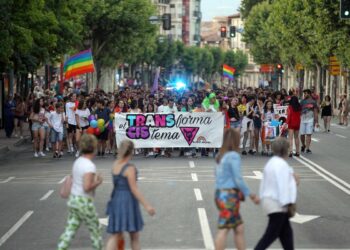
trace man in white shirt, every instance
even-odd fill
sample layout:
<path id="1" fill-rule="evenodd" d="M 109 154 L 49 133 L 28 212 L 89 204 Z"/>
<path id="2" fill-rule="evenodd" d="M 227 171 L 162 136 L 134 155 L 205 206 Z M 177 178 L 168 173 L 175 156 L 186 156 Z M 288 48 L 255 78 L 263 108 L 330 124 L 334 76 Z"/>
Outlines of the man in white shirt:
<path id="1" fill-rule="evenodd" d="M 163 104 L 159 106 L 157 111 L 159 112 L 157 113 L 171 113 L 170 110 L 168 103 L 168 99 L 164 97 L 163 100 Z"/>
<path id="2" fill-rule="evenodd" d="M 66 103 L 65 109 L 66 111 L 66 118 L 68 125 L 67 129 L 68 135 L 67 139 L 68 153 L 72 152 L 73 153 L 74 152 L 73 137 L 75 135 L 76 131 L 76 120 L 75 113 L 76 103 L 75 105 L 76 99 L 76 94 L 73 93 L 69 95 L 70 101 Z"/>
<path id="3" fill-rule="evenodd" d="M 53 111 L 50 115 L 48 121 L 48 123 L 51 129 L 51 142 L 53 146 L 54 155 L 52 156 L 55 158 L 60 158 L 62 154 L 58 153 L 61 152 L 62 148 L 63 134 L 63 127 L 65 119 L 65 116 L 63 111 L 63 107 L 62 103 L 56 103 L 55 107 L 57 111 Z"/>
<path id="4" fill-rule="evenodd" d="M 178 109 L 176 105 L 175 104 L 174 99 L 170 98 L 169 101 L 168 108 L 169 106 L 169 113 L 174 113 L 178 112 Z"/>

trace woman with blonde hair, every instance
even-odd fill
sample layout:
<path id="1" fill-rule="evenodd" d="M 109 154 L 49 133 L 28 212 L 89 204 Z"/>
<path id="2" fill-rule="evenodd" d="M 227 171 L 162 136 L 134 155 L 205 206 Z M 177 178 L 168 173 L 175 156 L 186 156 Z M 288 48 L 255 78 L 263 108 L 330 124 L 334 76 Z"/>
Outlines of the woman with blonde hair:
<path id="1" fill-rule="evenodd" d="M 139 190 L 136 183 L 137 179 L 137 169 L 130 161 L 132 157 L 134 149 L 134 143 L 128 140 L 123 140 L 119 147 L 117 160 L 114 164 L 112 171 L 114 187 L 111 196 L 111 198 L 107 205 L 107 213 L 109 216 L 109 222 L 107 228 L 107 232 L 113 235 L 108 240 L 106 248 L 108 250 L 115 250 L 117 246 L 117 242 L 123 241 L 123 232 L 128 232 L 130 236 L 132 250 L 137 250 L 141 249 L 140 245 L 139 236 L 140 232 L 143 228 L 144 223 L 142 217 L 139 205 L 141 203 L 151 217 L 155 214 L 155 210 L 145 199 Z"/>
<path id="2" fill-rule="evenodd" d="M 73 181 L 70 196 L 67 204 L 69 209 L 69 213 L 66 227 L 64 232 L 60 238 L 59 241 L 57 250 L 67 250 L 71 241 L 74 237 L 76 232 L 79 228 L 81 223 L 83 222 L 87 225 L 90 232 L 90 237 L 93 245 L 93 249 L 98 250 L 102 250 L 102 236 L 98 218 L 94 204 L 94 199 L 95 189 L 103 182 L 101 175 L 96 174 L 96 167 L 92 160 L 95 156 L 97 148 L 97 140 L 95 136 L 87 134 L 85 134 L 81 137 L 80 144 L 80 150 L 82 155 L 77 159 L 75 161 L 73 165 L 72 176 Z"/>
<path id="3" fill-rule="evenodd" d="M 249 197 L 256 204 L 260 203 L 256 195 L 251 193 L 244 181 L 241 174 L 241 159 L 239 153 L 240 133 L 231 128 L 224 133 L 224 140 L 216 159 L 217 166 L 215 170 L 216 176 L 216 188 L 215 199 L 217 207 L 219 211 L 218 230 L 215 241 L 215 250 L 221 250 L 226 248 L 227 235 L 232 228 L 234 232 L 234 240 L 237 250 L 245 249 L 244 228 L 242 219 L 239 212 L 240 206 L 240 202 L 244 200 L 244 197 Z"/>

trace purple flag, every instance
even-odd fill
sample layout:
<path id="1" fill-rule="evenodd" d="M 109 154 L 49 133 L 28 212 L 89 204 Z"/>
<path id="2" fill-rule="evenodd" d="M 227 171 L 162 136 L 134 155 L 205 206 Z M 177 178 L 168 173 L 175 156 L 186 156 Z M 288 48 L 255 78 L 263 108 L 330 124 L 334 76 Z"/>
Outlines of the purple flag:
<path id="1" fill-rule="evenodd" d="M 160 67 L 157 67 L 156 71 L 153 85 L 152 89 L 151 93 L 152 92 L 153 95 L 156 91 L 157 93 L 158 88 L 158 84 L 160 72 Z"/>

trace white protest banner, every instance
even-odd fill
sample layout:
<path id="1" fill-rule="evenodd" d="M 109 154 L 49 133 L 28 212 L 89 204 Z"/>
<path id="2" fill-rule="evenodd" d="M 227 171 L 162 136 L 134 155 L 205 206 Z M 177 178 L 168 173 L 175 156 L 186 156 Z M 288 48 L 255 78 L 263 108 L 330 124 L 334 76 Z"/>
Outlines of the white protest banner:
<path id="1" fill-rule="evenodd" d="M 274 111 L 277 117 L 278 117 L 277 119 L 281 118 L 282 117 L 288 118 L 287 117 L 287 112 L 288 106 L 275 106 L 274 104 Z"/>
<path id="2" fill-rule="evenodd" d="M 183 112 L 171 114 L 150 113 L 142 114 L 121 113 L 115 115 L 116 138 L 118 147 L 124 139 L 132 140 L 135 144 L 135 148 L 170 148 L 174 147 L 179 148 L 191 147 L 200 148 L 219 148 L 222 144 L 224 128 L 224 115 L 220 112 L 191 113 Z"/>

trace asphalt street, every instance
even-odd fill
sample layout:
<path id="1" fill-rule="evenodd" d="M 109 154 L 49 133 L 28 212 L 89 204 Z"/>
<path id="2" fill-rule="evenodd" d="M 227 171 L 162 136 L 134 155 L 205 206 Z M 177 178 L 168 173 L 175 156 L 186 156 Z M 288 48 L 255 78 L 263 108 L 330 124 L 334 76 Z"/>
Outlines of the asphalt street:
<path id="1" fill-rule="evenodd" d="M 177 157 L 177 151 L 172 158 L 145 158 L 137 155 L 132 161 L 139 168 L 139 188 L 156 209 L 156 216 L 150 217 L 144 213 L 145 227 L 141 235 L 142 249 L 213 249 L 213 238 L 216 232 L 217 211 L 214 202 L 214 158 L 197 158 Z M 9 154 L 0 164 L 0 249 L 13 250 L 42 250 L 55 249 L 58 239 L 64 228 L 67 212 L 65 201 L 59 197 L 58 190 L 62 179 L 70 173 L 74 157 L 67 155 L 58 160 L 49 157 L 34 159 L 29 145 L 25 145 L 21 153 Z M 289 159 L 289 163 L 301 177 L 301 183 L 298 189 L 298 215 L 292 220 L 294 232 L 296 249 L 350 249 L 350 170 L 350 156 L 349 152 L 350 142 L 350 129 L 333 125 L 331 134 L 319 132 L 315 134 L 311 148 L 314 154 L 304 155 L 298 159 Z M 263 233 L 267 222 L 267 218 L 260 207 L 247 200 L 242 206 L 241 210 L 245 226 L 247 248 L 253 248 Z M 112 189 L 111 170 L 114 158 L 110 156 L 94 159 L 98 169 L 104 176 L 104 183 L 96 192 L 96 205 L 102 225 L 105 218 L 105 208 Z M 260 156 L 243 156 L 242 161 L 242 173 L 253 193 L 258 191 L 262 170 L 268 158 Z M 71 249 L 91 249 L 88 230 L 83 225 L 74 239 Z M 234 248 L 232 237 L 228 241 L 229 248 Z M 279 241 L 270 248 L 281 248 Z M 108 238 L 103 225 L 104 239 Z"/>

